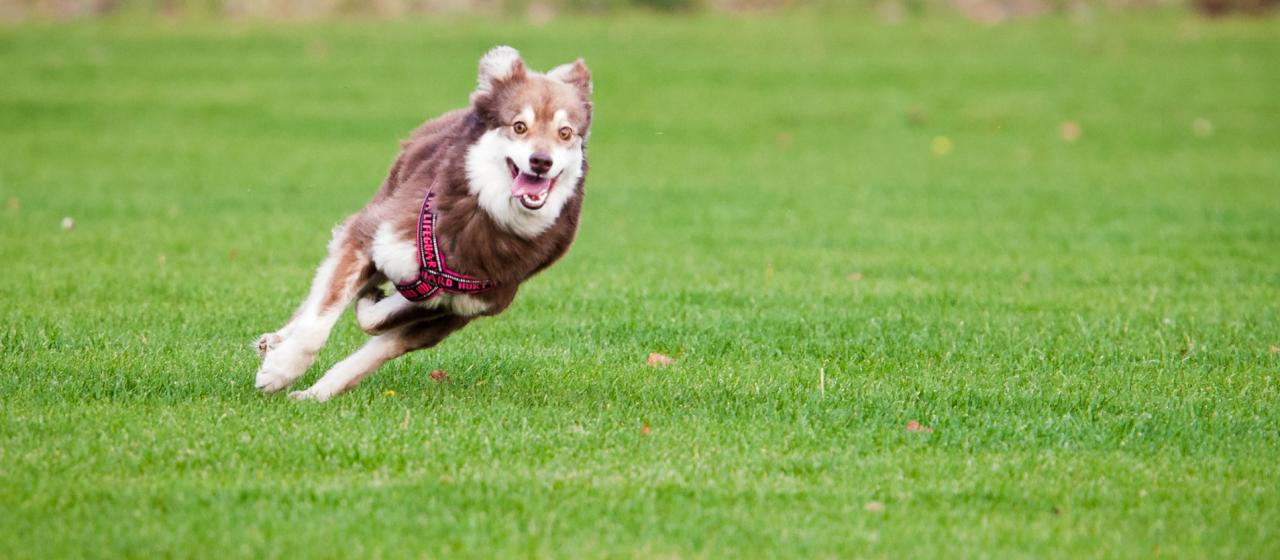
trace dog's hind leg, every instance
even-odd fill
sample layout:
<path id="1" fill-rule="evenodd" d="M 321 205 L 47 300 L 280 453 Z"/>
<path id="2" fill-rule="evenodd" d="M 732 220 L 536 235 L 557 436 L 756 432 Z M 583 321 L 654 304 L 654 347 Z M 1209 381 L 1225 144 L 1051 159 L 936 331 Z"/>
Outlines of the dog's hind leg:
<path id="1" fill-rule="evenodd" d="M 256 388 L 268 393 L 280 390 L 290 385 L 305 373 L 326 341 L 334 325 L 361 286 L 374 274 L 368 258 L 348 236 L 345 227 L 338 227 L 329 246 L 329 256 L 319 268 L 313 281 L 309 294 L 288 324 L 278 332 L 263 336 L 258 342 L 264 358 L 255 380 Z"/>
<path id="2" fill-rule="evenodd" d="M 388 361 L 415 350 L 432 347 L 469 322 L 470 318 L 453 315 L 447 315 L 399 327 L 374 337 L 354 353 L 335 365 L 318 381 L 308 389 L 291 393 L 290 397 L 299 400 L 325 401 L 354 387 L 366 376 Z"/>

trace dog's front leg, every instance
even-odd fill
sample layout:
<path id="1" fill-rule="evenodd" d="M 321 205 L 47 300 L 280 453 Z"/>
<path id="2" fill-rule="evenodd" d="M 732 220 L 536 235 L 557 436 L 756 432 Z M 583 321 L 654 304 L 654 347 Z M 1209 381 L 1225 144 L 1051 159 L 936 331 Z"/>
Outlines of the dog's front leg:
<path id="1" fill-rule="evenodd" d="M 381 293 L 368 290 L 359 294 L 355 307 L 355 312 L 358 325 L 366 334 L 379 335 L 403 326 L 448 315 L 450 311 L 436 307 L 428 307 L 409 300 L 397 292 L 378 300 Z"/>
<path id="2" fill-rule="evenodd" d="M 264 350 L 264 360 L 256 375 L 255 386 L 267 393 L 278 391 L 290 385 L 305 373 L 326 341 L 334 325 L 354 296 L 357 290 L 369 277 L 372 269 L 367 258 L 347 236 L 344 228 L 338 228 L 329 247 L 329 256 L 319 268 L 307 297 L 286 327 L 273 335 L 264 335 L 264 339 L 272 336 L 276 337 Z"/>
<path id="3" fill-rule="evenodd" d="M 308 389 L 291 393 L 291 397 L 298 400 L 308 400 L 325 401 L 354 387 L 365 377 L 386 362 L 409 352 L 434 346 L 455 331 L 466 325 L 472 319 L 455 315 L 448 315 L 396 328 L 374 337 L 353 354 L 336 364 L 318 381 Z"/>

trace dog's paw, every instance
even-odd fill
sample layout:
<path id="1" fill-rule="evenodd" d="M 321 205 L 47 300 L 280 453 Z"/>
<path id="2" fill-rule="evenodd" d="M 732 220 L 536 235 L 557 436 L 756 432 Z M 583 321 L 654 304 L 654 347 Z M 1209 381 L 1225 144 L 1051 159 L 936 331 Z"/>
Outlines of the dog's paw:
<path id="1" fill-rule="evenodd" d="M 261 371 L 256 375 L 255 382 L 255 387 L 264 393 L 275 393 L 287 387 L 292 384 L 293 380 L 281 375 Z"/>
<path id="2" fill-rule="evenodd" d="M 306 390 L 296 391 L 289 394 L 289 398 L 296 401 L 307 401 L 324 402 L 328 400 L 332 397 L 332 395 L 322 391 L 317 390 L 316 386 Z"/>
<path id="3" fill-rule="evenodd" d="M 296 401 L 302 401 L 315 400 L 315 397 L 309 391 L 305 390 L 298 391 L 294 391 L 289 394 L 289 398 Z"/>
<path id="4" fill-rule="evenodd" d="M 295 339 L 287 339 L 267 354 L 257 372 L 254 386 L 265 393 L 271 393 L 279 391 L 291 385 L 303 376 L 315 358 L 315 354 L 301 351 L 295 343 Z"/>
<path id="5" fill-rule="evenodd" d="M 260 358 L 264 358 L 268 353 L 279 345 L 283 341 L 283 337 L 276 333 L 267 333 L 260 336 L 255 342 L 253 346 Z"/>
<path id="6" fill-rule="evenodd" d="M 274 393 L 286 388 L 294 383 L 302 375 L 288 373 L 294 368 L 280 368 L 275 366 L 279 365 L 272 363 L 279 361 L 268 358 L 263 364 L 257 373 L 255 380 L 255 387 L 264 393 Z"/>

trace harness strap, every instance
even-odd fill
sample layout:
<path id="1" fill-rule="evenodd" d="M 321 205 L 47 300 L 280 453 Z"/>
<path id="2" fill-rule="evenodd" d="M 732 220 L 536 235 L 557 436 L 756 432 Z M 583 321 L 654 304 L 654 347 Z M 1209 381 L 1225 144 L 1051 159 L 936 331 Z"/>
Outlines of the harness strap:
<path id="1" fill-rule="evenodd" d="M 427 192 L 419 217 L 418 227 L 419 233 L 417 241 L 420 268 L 418 276 L 413 280 L 402 283 L 395 283 L 396 290 L 410 301 L 424 301 L 436 295 L 441 291 L 458 294 L 469 294 L 481 292 L 493 288 L 495 283 L 480 279 L 449 269 L 446 264 L 435 235 L 435 223 L 436 217 L 431 211 L 431 202 L 435 192 Z"/>

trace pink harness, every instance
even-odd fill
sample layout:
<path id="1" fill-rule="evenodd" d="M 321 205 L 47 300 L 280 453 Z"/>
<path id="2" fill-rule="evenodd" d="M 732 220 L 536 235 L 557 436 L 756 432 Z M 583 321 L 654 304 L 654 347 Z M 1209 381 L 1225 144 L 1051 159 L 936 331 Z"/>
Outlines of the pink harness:
<path id="1" fill-rule="evenodd" d="M 396 288 L 409 301 L 424 301 L 434 296 L 441 291 L 457 294 L 469 294 L 481 292 L 494 287 L 494 282 L 479 279 L 451 270 L 446 266 L 443 254 L 439 248 L 434 231 L 435 216 L 431 211 L 431 201 L 434 193 L 429 191 L 424 202 L 419 219 L 419 237 L 417 242 L 420 265 L 418 277 L 408 282 L 394 284 Z"/>

